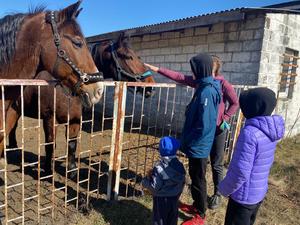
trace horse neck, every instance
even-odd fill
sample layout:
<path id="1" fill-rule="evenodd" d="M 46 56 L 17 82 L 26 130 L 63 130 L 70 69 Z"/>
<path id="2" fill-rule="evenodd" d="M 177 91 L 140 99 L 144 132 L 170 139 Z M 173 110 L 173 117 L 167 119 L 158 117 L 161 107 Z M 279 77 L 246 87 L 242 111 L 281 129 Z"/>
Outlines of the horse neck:
<path id="1" fill-rule="evenodd" d="M 42 33 L 42 23 L 37 21 L 42 20 L 42 19 L 36 17 L 42 16 L 40 14 L 31 17 L 29 16 L 25 17 L 22 25 L 18 33 L 16 41 L 16 47 L 15 51 L 14 56 L 8 65 L 3 66 L 0 70 L 1 72 L 1 76 L 7 79 L 32 79 L 35 75 L 39 65 L 40 48 L 39 43 L 40 34 Z"/>

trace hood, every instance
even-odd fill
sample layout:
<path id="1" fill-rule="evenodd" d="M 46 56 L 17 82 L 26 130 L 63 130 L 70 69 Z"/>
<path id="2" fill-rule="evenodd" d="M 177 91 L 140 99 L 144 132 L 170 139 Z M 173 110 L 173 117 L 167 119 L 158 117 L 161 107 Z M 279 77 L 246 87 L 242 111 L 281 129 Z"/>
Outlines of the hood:
<path id="1" fill-rule="evenodd" d="M 276 98 L 276 94 L 270 89 L 263 87 L 259 87 L 261 88 L 255 88 L 244 91 L 240 94 L 239 103 L 240 103 L 240 107 L 245 117 L 248 119 L 260 116 L 270 116 L 272 113 L 276 105 L 277 100 Z"/>
<path id="2" fill-rule="evenodd" d="M 201 53 L 191 58 L 190 63 L 192 71 L 197 79 L 200 79 L 206 77 L 212 76 L 213 62 L 212 58 L 210 55 L 203 53 Z"/>
<path id="3" fill-rule="evenodd" d="M 256 117 L 246 120 L 246 126 L 249 125 L 253 126 L 257 128 L 263 132 L 263 133 L 269 137 L 272 142 L 277 141 L 283 138 L 285 131 L 284 120 L 281 116 L 277 115 L 272 115 L 274 116 L 264 116 Z"/>

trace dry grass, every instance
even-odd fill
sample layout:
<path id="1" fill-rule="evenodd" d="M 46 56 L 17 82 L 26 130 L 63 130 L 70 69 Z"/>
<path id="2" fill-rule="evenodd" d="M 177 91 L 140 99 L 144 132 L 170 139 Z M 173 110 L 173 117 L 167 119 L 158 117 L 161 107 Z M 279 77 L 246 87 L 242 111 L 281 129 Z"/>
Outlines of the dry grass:
<path id="1" fill-rule="evenodd" d="M 300 135 L 292 139 L 287 139 L 279 143 L 277 150 L 274 164 L 271 172 L 269 186 L 269 191 L 260 209 L 256 223 L 258 225 L 293 225 L 299 224 L 300 218 L 299 196 L 300 178 L 299 174 L 300 166 Z M 146 196 L 129 200 L 121 200 L 118 202 L 110 203 L 103 200 L 99 200 L 93 203 L 94 208 L 89 216 L 76 215 L 75 220 L 76 224 L 93 225 L 111 224 L 112 225 L 132 225 L 151 224 L 151 213 L 152 203 L 151 196 L 147 195 Z M 221 208 L 215 211 L 208 210 L 207 219 L 207 224 L 214 225 L 219 225 L 223 224 L 226 208 L 227 201 L 224 200 Z M 182 200 L 186 202 L 192 202 L 188 190 L 185 190 L 182 196 Z M 208 170 L 208 184 L 210 193 L 212 189 L 211 174 Z M 180 213 L 179 218 L 179 224 L 189 217 L 184 214 Z"/>

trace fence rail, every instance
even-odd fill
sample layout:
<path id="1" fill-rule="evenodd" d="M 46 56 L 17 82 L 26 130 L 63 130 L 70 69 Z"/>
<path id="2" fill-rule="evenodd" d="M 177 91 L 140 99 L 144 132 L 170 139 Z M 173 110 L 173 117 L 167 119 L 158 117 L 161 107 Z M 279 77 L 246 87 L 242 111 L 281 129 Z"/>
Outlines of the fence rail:
<path id="1" fill-rule="evenodd" d="M 80 127 L 77 137 L 70 137 L 72 105 L 72 97 L 66 97 L 65 107 L 68 107 L 67 122 L 52 121 L 54 140 L 48 143 L 42 134 L 43 128 L 41 110 L 42 102 L 41 95 L 46 87 L 53 86 L 53 114 L 56 119 L 61 102 L 57 97 L 60 87 L 55 85 L 55 81 L 48 82 L 43 80 L 0 80 L 2 99 L 2 109 L 5 108 L 5 86 L 19 86 L 21 97 L 21 122 L 17 132 L 17 138 L 21 145 L 15 149 L 7 147 L 7 141 L 4 137 L 4 163 L 0 168 L 0 210 L 3 215 L 1 219 L 5 225 L 12 222 L 23 224 L 27 222 L 46 223 L 68 217 L 68 213 L 73 213 L 99 198 L 112 199 L 135 197 L 142 193 L 140 185 L 141 179 L 153 165 L 158 156 L 158 142 L 161 137 L 167 135 L 179 137 L 184 119 L 185 108 L 193 95 L 193 89 L 181 87 L 174 84 L 158 83 L 154 84 L 131 82 L 104 82 L 105 91 L 101 103 L 93 106 L 91 110 L 84 110 L 80 120 Z M 228 163 L 231 158 L 233 147 L 242 123 L 242 117 L 239 111 L 231 120 L 231 128 L 227 135 L 227 141 L 224 147 Z M 26 105 L 24 99 L 27 89 L 30 85 L 38 89 L 37 104 L 37 119 L 26 118 Z M 52 159 L 52 173 L 47 174 L 42 170 L 45 159 L 43 148 L 49 145 L 53 146 L 54 152 Z M 69 143 L 77 141 L 77 167 L 68 169 L 68 161 L 71 156 L 68 148 Z M 145 94 L 148 87 L 155 88 L 156 94 L 146 99 Z M 249 86 L 236 86 L 237 95 Z M 6 123 L 4 122 L 0 133 L 6 137 Z M 6 117 L 5 111 L 2 110 L 2 120 L 5 121 Z M 71 172 L 77 172 L 76 177 L 70 178 Z"/>

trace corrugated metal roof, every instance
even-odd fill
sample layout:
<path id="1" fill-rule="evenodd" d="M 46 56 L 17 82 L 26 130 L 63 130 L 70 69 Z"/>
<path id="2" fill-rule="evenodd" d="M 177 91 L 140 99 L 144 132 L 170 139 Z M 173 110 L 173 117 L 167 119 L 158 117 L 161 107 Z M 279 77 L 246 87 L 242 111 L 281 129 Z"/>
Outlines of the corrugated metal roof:
<path id="1" fill-rule="evenodd" d="M 300 10 L 289 9 L 288 7 L 284 8 L 276 8 L 276 4 L 274 8 L 257 8 L 245 7 L 237 8 L 215 12 L 203 14 L 195 16 L 178 19 L 168 21 L 164 22 L 146 25 L 144 26 L 134 27 L 122 30 L 98 35 L 87 38 L 88 42 L 95 42 L 100 40 L 109 39 L 116 35 L 120 32 L 124 32 L 128 33 L 132 35 L 140 35 L 146 33 L 155 33 L 185 28 L 199 26 L 205 26 L 213 24 L 219 22 L 225 22 L 244 19 L 245 13 L 281 13 L 300 14 Z M 160 29 L 155 29 L 156 27 L 160 27 Z M 182 24 L 182 27 L 179 25 Z"/>

